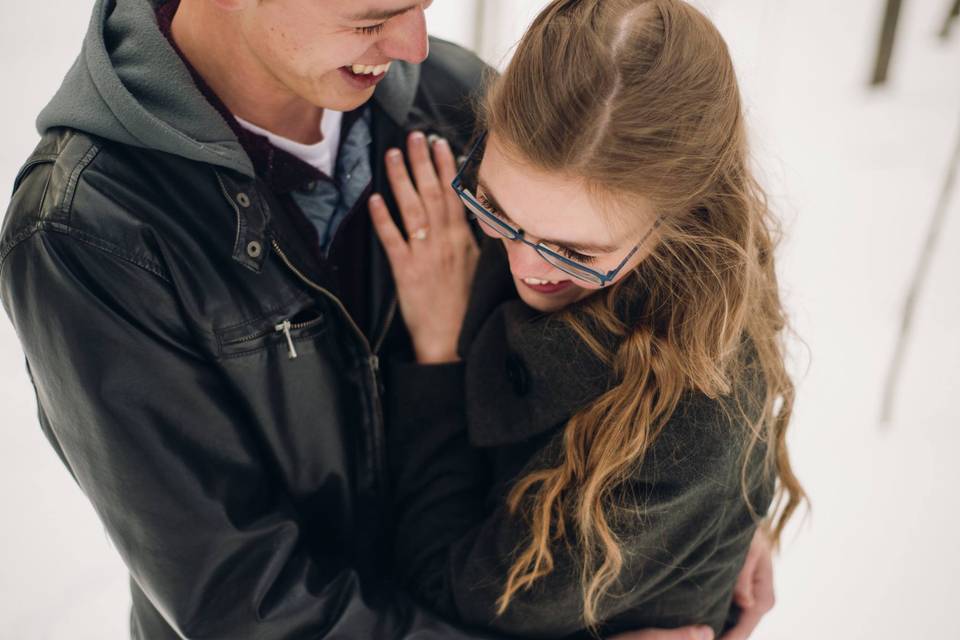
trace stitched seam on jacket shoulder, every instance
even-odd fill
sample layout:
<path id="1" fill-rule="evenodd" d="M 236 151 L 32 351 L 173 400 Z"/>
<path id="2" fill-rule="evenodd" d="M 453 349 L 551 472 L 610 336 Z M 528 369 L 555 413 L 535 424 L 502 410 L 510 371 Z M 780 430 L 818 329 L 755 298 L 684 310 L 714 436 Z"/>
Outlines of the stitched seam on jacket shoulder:
<path id="1" fill-rule="evenodd" d="M 39 229 L 39 223 L 25 227 L 16 233 L 4 247 L 0 253 L 0 277 L 2 277 L 3 271 L 6 265 L 6 259 L 15 248 L 35 234 Z"/>
<path id="2" fill-rule="evenodd" d="M 101 148 L 95 144 L 91 145 L 83 157 L 72 170 L 70 177 L 61 197 L 61 200 L 57 210 L 61 218 L 68 220 L 74 197 L 78 183 L 83 172 L 90 164 L 99 153 Z"/>
<path id="3" fill-rule="evenodd" d="M 15 192 L 30 173 L 39 166 L 46 164 L 54 164 L 58 156 L 55 154 L 44 154 L 29 159 L 20 169 L 15 179 L 13 192 Z"/>
<path id="4" fill-rule="evenodd" d="M 39 203 L 35 209 L 37 218 L 29 225 L 25 226 L 12 236 L 7 243 L 0 245 L 0 275 L 2 273 L 6 258 L 16 246 L 30 237 L 39 229 L 40 225 L 39 219 L 42 218 L 42 212 L 49 193 L 50 175 L 48 171 Z M 26 170 L 21 170 L 21 175 L 17 178 L 18 185 L 26 177 L 24 171 Z M 34 163 L 34 167 L 47 162 L 40 162 Z"/>
<path id="5" fill-rule="evenodd" d="M 49 222 L 41 222 L 21 230 L 13 237 L 0 256 L 0 278 L 2 278 L 3 271 L 7 264 L 6 259 L 15 248 L 39 232 L 45 232 L 58 233 L 72 237 L 86 245 L 98 250 L 111 257 L 128 263 L 156 277 L 172 288 L 175 287 L 171 277 L 158 265 L 123 252 L 118 245 L 60 223 Z M 191 318 L 186 319 L 193 328 L 201 333 L 216 339 L 216 332 L 196 322 Z"/>
<path id="6" fill-rule="evenodd" d="M 49 222 L 41 223 L 44 229 L 70 236 L 83 243 L 102 251 L 151 273 L 173 287 L 173 281 L 160 264 L 156 262 L 147 260 L 142 257 L 133 255 L 125 251 L 117 244 L 61 223 Z"/>

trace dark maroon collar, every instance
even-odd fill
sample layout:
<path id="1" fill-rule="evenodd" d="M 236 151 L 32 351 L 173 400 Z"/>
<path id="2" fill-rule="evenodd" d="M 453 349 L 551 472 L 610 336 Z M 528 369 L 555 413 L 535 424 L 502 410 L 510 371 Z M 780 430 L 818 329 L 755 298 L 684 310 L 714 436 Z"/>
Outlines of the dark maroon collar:
<path id="1" fill-rule="evenodd" d="M 192 76 L 197 86 L 207 100 L 220 114 L 235 134 L 241 145 L 250 158 L 257 176 L 264 180 L 274 192 L 285 193 L 305 187 L 314 182 L 331 179 L 316 168 L 293 155 L 276 147 L 265 137 L 254 133 L 240 126 L 230 111 L 191 64 L 172 38 L 172 21 L 181 0 L 169 0 L 157 9 L 156 14 L 158 25 L 160 30 L 180 57 Z M 343 131 L 347 131 L 352 118 L 344 118 Z"/>

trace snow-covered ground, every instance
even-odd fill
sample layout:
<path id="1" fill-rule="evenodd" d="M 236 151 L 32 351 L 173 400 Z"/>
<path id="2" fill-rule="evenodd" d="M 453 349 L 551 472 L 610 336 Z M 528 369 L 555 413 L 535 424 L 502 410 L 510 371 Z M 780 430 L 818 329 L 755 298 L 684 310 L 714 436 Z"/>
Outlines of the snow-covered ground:
<path id="1" fill-rule="evenodd" d="M 884 2 L 879 0 L 700 0 L 697 4 L 715 19 L 733 50 L 754 133 L 757 162 L 788 230 L 780 261 L 784 287 L 796 330 L 807 346 L 795 345 L 800 397 L 790 439 L 796 468 L 812 498 L 814 512 L 790 531 L 777 571 L 778 604 L 755 635 L 758 640 L 960 638 L 953 608 L 960 600 L 960 503 L 958 499 L 960 435 L 960 188 L 954 196 L 926 285 L 921 294 L 891 422 L 882 428 L 879 419 L 884 378 L 898 331 L 901 306 L 960 128 L 960 22 L 948 42 L 935 38 L 948 8 L 949 0 L 912 0 L 905 3 L 889 84 L 879 91 L 867 89 Z M 4 638 L 51 640 L 118 640 L 125 637 L 128 600 L 125 574 L 93 512 L 44 439 L 36 421 L 33 395 L 13 331 L 5 319 L 0 320 L 0 404 L 3 408 L 3 445 L 0 449 L 0 567 L 0 615 Z M 0 8 L 0 118 L 5 142 L 0 151 L 0 193 L 6 194 L 19 165 L 36 143 L 32 122 L 73 59 L 86 26 L 91 0 L 48 0 L 43 3 L 10 2 Z M 478 44 L 488 61 L 501 62 L 542 0 L 484 0 L 483 13 L 469 0 L 436 0 L 428 15 L 433 32 L 473 45 L 475 16 L 482 15 L 485 30 Z"/>

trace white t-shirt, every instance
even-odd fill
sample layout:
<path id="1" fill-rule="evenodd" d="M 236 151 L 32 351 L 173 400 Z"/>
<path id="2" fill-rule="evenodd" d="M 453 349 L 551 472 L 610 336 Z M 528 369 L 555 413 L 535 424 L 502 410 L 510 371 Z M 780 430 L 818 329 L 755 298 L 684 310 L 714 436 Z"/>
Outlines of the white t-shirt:
<path id="1" fill-rule="evenodd" d="M 291 154 L 319 170 L 329 177 L 334 177 L 343 117 L 343 112 L 324 109 L 320 125 L 322 140 L 315 144 L 310 145 L 304 144 L 285 138 L 261 128 L 234 115 L 237 122 L 244 128 L 254 133 L 265 137 L 276 147 Z"/>

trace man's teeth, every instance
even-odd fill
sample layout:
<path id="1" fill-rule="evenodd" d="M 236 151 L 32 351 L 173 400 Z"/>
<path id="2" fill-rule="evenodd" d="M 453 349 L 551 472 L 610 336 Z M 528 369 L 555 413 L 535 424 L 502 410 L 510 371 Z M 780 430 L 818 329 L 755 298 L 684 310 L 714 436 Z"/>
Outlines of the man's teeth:
<path id="1" fill-rule="evenodd" d="M 523 280 L 526 284 L 536 286 L 541 286 L 551 284 L 559 284 L 560 281 L 541 280 L 534 278 L 524 278 Z"/>
<path id="2" fill-rule="evenodd" d="M 387 72 L 391 64 L 389 62 L 383 65 L 375 65 L 377 66 L 353 64 L 350 68 L 353 73 L 359 75 L 371 75 L 376 76 Z"/>

